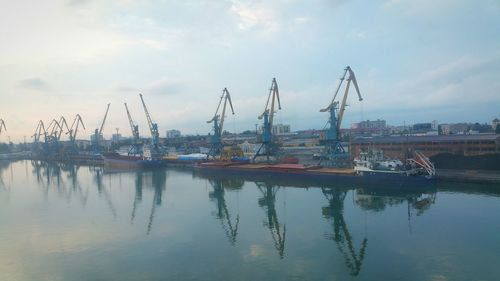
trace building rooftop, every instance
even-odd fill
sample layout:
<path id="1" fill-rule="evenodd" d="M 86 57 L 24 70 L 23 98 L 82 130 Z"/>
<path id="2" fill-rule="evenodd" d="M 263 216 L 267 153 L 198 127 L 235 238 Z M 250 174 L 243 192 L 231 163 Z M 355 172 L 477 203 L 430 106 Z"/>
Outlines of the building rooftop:
<path id="1" fill-rule="evenodd" d="M 469 135 L 455 135 L 423 136 L 398 136 L 376 137 L 362 137 L 354 139 L 351 143 L 385 143 L 390 142 L 394 143 L 401 142 L 431 142 L 454 141 L 459 141 L 490 140 L 494 141 L 500 139 L 500 134 L 471 134 Z"/>

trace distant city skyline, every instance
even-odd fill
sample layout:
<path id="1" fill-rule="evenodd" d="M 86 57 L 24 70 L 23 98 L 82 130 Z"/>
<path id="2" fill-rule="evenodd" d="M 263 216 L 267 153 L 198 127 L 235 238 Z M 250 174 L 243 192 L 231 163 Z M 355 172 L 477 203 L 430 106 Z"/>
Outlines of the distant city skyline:
<path id="1" fill-rule="evenodd" d="M 223 88 L 227 87 L 233 99 L 235 116 L 228 114 L 225 129 L 231 133 L 254 129 L 263 110 L 272 78 L 277 77 L 283 109 L 276 114 L 275 123 L 289 124 L 293 130 L 324 128 L 329 114 L 318 112 L 331 101 L 334 89 L 346 65 L 350 65 L 356 75 L 364 101 L 360 104 L 352 91 L 342 127 L 349 128 L 351 123 L 367 120 L 385 119 L 390 126 L 437 121 L 441 123 L 473 122 L 488 123 L 500 116 L 500 40 L 497 29 L 500 24 L 500 2 L 492 0 L 478 2 L 462 0 L 417 1 L 401 0 L 375 1 L 318 0 L 310 1 L 303 0 L 251 1 L 234 0 L 208 1 L 134 1 L 58 0 L 38 1 L 20 0 L 3 2 L 0 14 L 0 116 L 6 123 L 7 129 L 0 137 L 0 142 L 6 142 L 9 135 L 14 143 L 32 135 L 39 119 L 48 122 L 63 115 L 70 121 L 79 112 L 87 128 L 79 134 L 79 139 L 89 139 L 94 129 L 99 126 L 108 102 L 112 104 L 103 134 L 109 139 L 117 127 L 124 137 L 131 135 L 123 102 L 127 102 L 133 118 L 139 124 L 142 137 L 149 134 L 138 94 L 143 93 L 146 103 L 163 136 L 167 130 L 178 129 L 184 134 L 207 134 L 212 128 L 206 122 L 213 115 Z"/>

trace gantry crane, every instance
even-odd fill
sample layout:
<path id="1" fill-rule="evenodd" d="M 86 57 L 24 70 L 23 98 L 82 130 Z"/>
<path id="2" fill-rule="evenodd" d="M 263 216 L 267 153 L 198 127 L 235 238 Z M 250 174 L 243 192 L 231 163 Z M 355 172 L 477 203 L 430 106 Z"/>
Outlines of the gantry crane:
<path id="1" fill-rule="evenodd" d="M 100 128 L 96 128 L 92 137 L 91 137 L 93 152 L 97 154 L 100 152 L 100 140 L 103 138 L 102 133 L 105 122 L 106 121 L 110 105 L 108 102 L 105 114 L 101 124 Z"/>
<path id="2" fill-rule="evenodd" d="M 0 135 L 2 132 L 2 128 L 5 132 L 6 131 L 6 127 L 5 123 L 3 119 L 0 119 Z"/>
<path id="3" fill-rule="evenodd" d="M 227 89 L 228 88 L 224 88 L 220 100 L 213 118 L 207 121 L 207 123 L 213 123 L 213 134 L 210 138 L 210 143 L 211 147 L 207 156 L 215 157 L 221 154 L 223 146 L 222 139 L 223 128 L 225 117 L 226 108 L 228 101 L 231 108 L 232 113 L 234 116 L 234 111 L 230 95 Z M 219 110 L 223 102 L 222 111 L 219 115 Z"/>
<path id="4" fill-rule="evenodd" d="M 71 126 L 66 134 L 69 134 L 70 142 L 70 153 L 75 154 L 78 152 L 77 146 L 76 143 L 76 138 L 78 131 L 78 130 L 80 123 L 85 131 L 85 127 L 82 119 L 80 115 L 76 114 Z"/>
<path id="5" fill-rule="evenodd" d="M 276 99 L 278 104 L 278 110 L 282 110 L 281 109 L 278 86 L 275 78 L 273 78 L 271 87 L 269 93 L 265 108 L 262 114 L 257 119 L 263 119 L 262 133 L 258 141 L 261 145 L 255 154 L 253 158 L 254 162 L 258 156 L 266 156 L 268 163 L 271 156 L 277 156 L 279 148 L 273 136 L 272 131 L 273 121 L 275 112 L 275 105 Z"/>
<path id="6" fill-rule="evenodd" d="M 144 110 L 146 116 L 150 131 L 152 139 L 151 138 L 151 143 L 149 146 L 145 146 L 143 154 L 144 153 L 143 157 L 148 160 L 160 160 L 162 159 L 164 154 L 163 150 L 160 146 L 159 139 L 158 125 L 152 121 L 152 119 L 149 113 L 143 98 L 142 94 L 139 94 L 141 99 Z"/>
<path id="7" fill-rule="evenodd" d="M 140 143 L 139 126 L 135 124 L 132 118 L 128 108 L 127 103 L 124 103 L 126 110 L 129 122 L 133 137 L 132 145 L 128 152 L 128 155 L 142 155 L 142 148 Z"/>
<path id="8" fill-rule="evenodd" d="M 328 123 L 329 127 L 325 131 L 322 140 L 324 143 L 324 149 L 321 155 L 320 163 L 325 162 L 330 166 L 341 167 L 345 167 L 350 166 L 349 157 L 341 143 L 340 129 L 342 120 L 344 115 L 349 88 L 352 81 L 358 95 L 359 101 L 363 100 L 361 96 L 355 75 L 351 68 L 348 66 L 344 69 L 344 73 L 340 80 L 331 103 L 325 108 L 320 110 L 320 112 L 329 112 L 330 115 Z M 342 101 L 339 108 L 339 102 L 336 98 L 343 83 L 347 76 L 347 83 Z"/>

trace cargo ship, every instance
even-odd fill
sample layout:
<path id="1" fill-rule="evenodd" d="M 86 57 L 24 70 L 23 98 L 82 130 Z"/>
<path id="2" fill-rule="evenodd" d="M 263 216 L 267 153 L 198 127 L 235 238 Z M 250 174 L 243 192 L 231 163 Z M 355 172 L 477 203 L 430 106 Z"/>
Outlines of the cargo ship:
<path id="1" fill-rule="evenodd" d="M 138 168 L 155 167 L 159 167 L 165 164 L 164 163 L 163 160 L 156 160 L 146 159 L 141 156 L 136 156 L 122 155 L 115 152 L 109 153 L 103 153 L 104 163 L 105 167 L 117 169 L 129 169 Z"/>

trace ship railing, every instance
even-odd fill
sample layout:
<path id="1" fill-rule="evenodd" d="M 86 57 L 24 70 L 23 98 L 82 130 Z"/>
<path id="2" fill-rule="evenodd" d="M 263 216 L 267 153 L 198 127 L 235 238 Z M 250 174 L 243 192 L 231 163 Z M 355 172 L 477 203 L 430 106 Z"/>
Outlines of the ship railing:
<path id="1" fill-rule="evenodd" d="M 409 164 L 414 165 L 415 165 L 424 169 L 430 176 L 434 176 L 436 172 L 435 169 L 434 165 L 427 156 L 426 156 L 422 153 L 418 151 L 414 151 L 414 158 L 408 159 Z"/>

